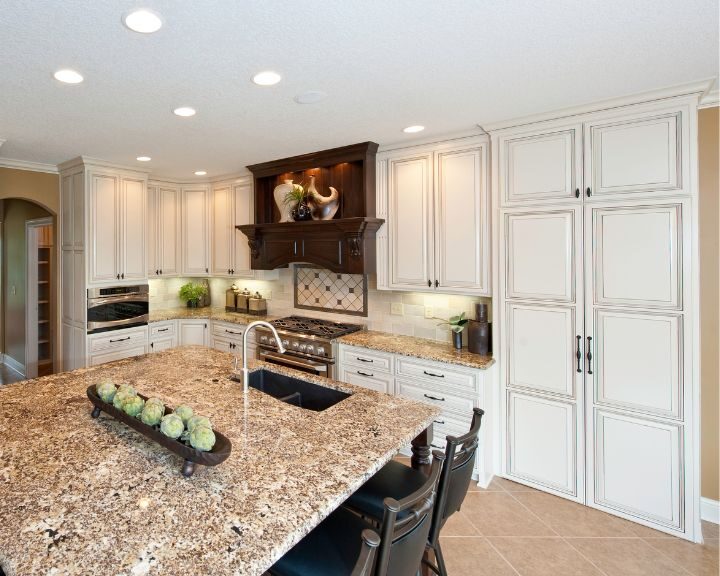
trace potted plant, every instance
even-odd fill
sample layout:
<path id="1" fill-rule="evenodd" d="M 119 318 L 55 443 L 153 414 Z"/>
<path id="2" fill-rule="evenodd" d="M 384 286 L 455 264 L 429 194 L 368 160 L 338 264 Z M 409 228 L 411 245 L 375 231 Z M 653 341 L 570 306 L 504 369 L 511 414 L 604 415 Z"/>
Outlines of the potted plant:
<path id="1" fill-rule="evenodd" d="M 302 185 L 296 184 L 292 184 L 292 190 L 288 191 L 285 197 L 285 203 L 287 204 L 294 205 L 291 214 L 294 220 L 299 221 L 312 219 L 311 211 L 307 203 L 307 194 Z"/>
<path id="2" fill-rule="evenodd" d="M 443 320 L 439 325 L 448 325 L 453 334 L 453 344 L 456 349 L 462 349 L 462 333 L 465 329 L 469 321 L 465 316 L 464 311 L 459 315 L 450 317 L 447 321 Z"/>
<path id="3" fill-rule="evenodd" d="M 188 307 L 198 307 L 199 301 L 201 298 L 207 294 L 207 287 L 201 284 L 197 284 L 190 282 L 180 287 L 179 296 L 181 300 L 186 301 Z"/>

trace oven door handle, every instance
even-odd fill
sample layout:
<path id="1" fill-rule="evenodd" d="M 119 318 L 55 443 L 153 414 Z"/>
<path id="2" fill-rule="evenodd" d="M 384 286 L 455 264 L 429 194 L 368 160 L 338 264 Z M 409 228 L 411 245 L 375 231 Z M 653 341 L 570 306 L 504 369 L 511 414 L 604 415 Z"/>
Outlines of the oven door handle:
<path id="1" fill-rule="evenodd" d="M 283 364 L 296 367 L 315 370 L 319 372 L 327 372 L 327 366 L 324 364 L 313 362 L 309 360 L 304 360 L 275 352 L 269 351 L 262 351 L 260 354 L 260 359 L 263 360 L 269 358 Z"/>
<path id="2" fill-rule="evenodd" d="M 145 302 L 149 302 L 149 298 L 147 294 L 131 293 L 132 294 L 127 294 L 103 297 L 93 298 L 88 299 L 88 309 L 107 304 L 119 303 L 128 301 Z"/>

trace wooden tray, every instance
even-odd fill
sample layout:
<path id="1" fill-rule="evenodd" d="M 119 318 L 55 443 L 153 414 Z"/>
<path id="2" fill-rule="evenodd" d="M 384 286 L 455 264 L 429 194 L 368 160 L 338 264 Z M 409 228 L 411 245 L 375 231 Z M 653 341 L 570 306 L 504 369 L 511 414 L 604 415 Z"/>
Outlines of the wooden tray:
<path id="1" fill-rule="evenodd" d="M 94 406 L 91 416 L 96 419 L 103 411 L 161 445 L 184 459 L 181 471 L 184 476 L 189 477 L 193 474 L 196 464 L 201 464 L 207 466 L 215 466 L 226 460 L 230 456 L 232 446 L 230 440 L 218 431 L 214 430 L 216 441 L 211 451 L 199 451 L 178 440 L 167 437 L 158 429 L 144 423 L 139 418 L 133 417 L 118 409 L 111 403 L 104 402 L 97 394 L 96 385 L 87 387 L 87 395 Z M 174 411 L 165 405 L 165 415 Z M 139 397 L 146 401 L 147 397 L 138 393 Z"/>

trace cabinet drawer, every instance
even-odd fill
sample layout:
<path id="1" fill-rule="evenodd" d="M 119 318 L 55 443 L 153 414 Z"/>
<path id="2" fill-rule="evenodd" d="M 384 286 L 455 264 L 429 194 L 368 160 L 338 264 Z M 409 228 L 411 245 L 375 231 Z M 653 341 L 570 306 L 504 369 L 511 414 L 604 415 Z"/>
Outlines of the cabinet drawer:
<path id="1" fill-rule="evenodd" d="M 118 350 L 109 350 L 103 353 L 94 354 L 90 355 L 89 362 L 89 366 L 95 366 L 106 363 L 145 354 L 147 352 L 145 344 L 135 347 L 116 349 Z"/>
<path id="2" fill-rule="evenodd" d="M 479 387 L 477 374 L 472 371 L 445 364 L 434 363 L 400 356 L 396 358 L 395 374 L 404 377 L 417 378 L 427 382 L 431 382 L 435 386 L 452 386 L 467 392 L 472 393 L 477 392 Z"/>
<path id="3" fill-rule="evenodd" d="M 239 324 L 217 323 L 213 323 L 212 333 L 214 337 L 224 338 L 234 340 L 241 340 L 244 333 L 245 325 Z"/>
<path id="4" fill-rule="evenodd" d="M 380 392 L 391 394 L 393 393 L 393 379 L 391 375 L 381 373 L 377 373 L 371 368 L 366 367 L 358 368 L 349 366 L 342 369 L 340 377 L 341 381 Z"/>
<path id="5" fill-rule="evenodd" d="M 167 321 L 165 322 L 159 322 L 151 323 L 149 326 L 150 338 L 158 337 L 164 337 L 173 336 L 177 333 L 176 328 L 176 321 Z"/>
<path id="6" fill-rule="evenodd" d="M 212 347 L 220 351 L 238 354 L 241 355 L 242 351 L 242 344 L 233 339 L 229 338 L 221 337 L 213 335 Z"/>
<path id="7" fill-rule="evenodd" d="M 396 379 L 396 394 L 412 399 L 425 402 L 439 407 L 445 410 L 449 410 L 462 416 L 471 417 L 474 404 L 472 399 L 460 397 L 447 392 L 422 386 L 422 383 L 414 382 L 410 382 L 406 380 Z"/>
<path id="8" fill-rule="evenodd" d="M 377 351 L 343 345 L 340 345 L 340 361 L 342 366 L 349 365 L 367 368 L 366 371 L 392 373 L 393 359 L 393 355 L 389 353 L 385 353 Z"/>
<path id="9" fill-rule="evenodd" d="M 147 346 L 147 328 L 140 328 L 114 331 L 97 335 L 92 335 L 88 337 L 88 347 L 90 354 L 97 351 L 142 346 L 143 348 Z"/>

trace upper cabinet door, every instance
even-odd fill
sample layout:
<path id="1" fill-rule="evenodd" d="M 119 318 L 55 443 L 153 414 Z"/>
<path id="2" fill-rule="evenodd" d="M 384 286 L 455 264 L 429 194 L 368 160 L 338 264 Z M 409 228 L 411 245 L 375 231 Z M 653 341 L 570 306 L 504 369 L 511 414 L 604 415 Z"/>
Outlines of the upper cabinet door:
<path id="1" fill-rule="evenodd" d="M 682 309 L 682 292 L 680 282 L 682 267 L 682 252 L 683 248 L 682 203 L 674 203 L 665 205 L 619 205 L 586 207 L 587 236 L 585 246 L 588 252 L 588 283 L 592 288 L 591 304 L 595 305 L 674 309 Z"/>
<path id="2" fill-rule="evenodd" d="M 487 175 L 487 145 L 458 151 L 438 152 L 435 156 L 435 268 L 438 290 L 466 291 L 476 295 L 490 295 L 489 270 L 490 253 L 489 249 Z"/>
<path id="3" fill-rule="evenodd" d="M 162 277 L 176 276 L 180 274 L 180 237 L 181 205 L 179 188 L 161 187 L 158 193 L 158 260 L 158 273 Z"/>
<path id="4" fill-rule="evenodd" d="M 120 178 L 115 175 L 99 173 L 91 173 L 89 177 L 90 191 L 89 195 L 91 228 L 89 235 L 89 264 L 88 279 L 90 283 L 101 283 L 119 280 L 120 224 L 118 215 L 120 202 Z"/>
<path id="5" fill-rule="evenodd" d="M 581 210 L 579 204 L 578 207 L 554 210 L 514 211 L 504 213 L 504 252 L 501 256 L 505 263 L 505 294 L 506 298 L 569 303 L 577 301 L 577 280 L 580 276 L 579 269 L 582 237 L 581 232 Z"/>
<path id="6" fill-rule="evenodd" d="M 419 153 L 416 155 L 388 160 L 389 187 L 388 193 L 389 207 L 390 269 L 390 288 L 421 290 L 429 290 L 434 281 L 432 215 L 432 153 Z"/>
<path id="7" fill-rule="evenodd" d="M 624 119 L 592 122 L 585 125 L 585 192 L 587 198 L 589 187 L 591 197 L 659 191 L 674 191 L 682 189 L 682 160 L 683 152 L 681 144 L 682 124 L 682 115 L 678 110 L 666 113 L 651 114 Z"/>
<path id="8" fill-rule="evenodd" d="M 513 135 L 503 135 L 498 140 L 499 168 L 498 175 L 501 193 L 501 202 L 506 205 L 575 200 L 582 186 L 581 177 L 582 154 L 581 129 L 579 125 L 552 130 L 548 129 Z"/>
<path id="9" fill-rule="evenodd" d="M 121 224 L 122 228 L 121 241 L 121 265 L 119 270 L 122 280 L 147 280 L 146 257 L 146 220 L 145 216 L 147 208 L 146 183 L 144 179 L 126 177 L 121 180 L 122 191 L 121 198 Z"/>
<path id="10" fill-rule="evenodd" d="M 211 269 L 214 276 L 231 276 L 233 265 L 233 244 L 234 218 L 231 185 L 214 186 L 212 190 L 212 265 Z"/>
<path id="11" fill-rule="evenodd" d="M 159 272 L 159 255 L 158 234 L 159 212 L 159 192 L 158 187 L 149 185 L 147 189 L 147 227 L 146 250 L 146 257 L 147 273 L 149 278 L 154 278 L 158 276 Z"/>
<path id="12" fill-rule="evenodd" d="M 182 246 L 183 260 L 182 273 L 190 275 L 207 275 L 209 271 L 209 220 L 208 216 L 209 208 L 209 191 L 207 187 L 182 188 Z"/>
<path id="13" fill-rule="evenodd" d="M 246 184 L 236 185 L 233 187 L 234 197 L 234 220 L 231 232 L 234 245 L 234 253 L 233 276 L 238 277 L 243 277 L 254 278 L 255 274 L 251 267 L 251 259 L 250 250 L 247 237 L 241 232 L 234 227 L 238 225 L 249 224 L 254 223 L 254 198 L 252 184 Z"/>

